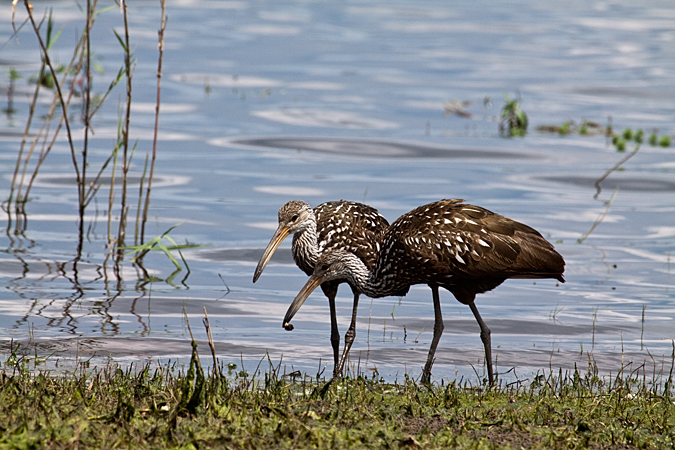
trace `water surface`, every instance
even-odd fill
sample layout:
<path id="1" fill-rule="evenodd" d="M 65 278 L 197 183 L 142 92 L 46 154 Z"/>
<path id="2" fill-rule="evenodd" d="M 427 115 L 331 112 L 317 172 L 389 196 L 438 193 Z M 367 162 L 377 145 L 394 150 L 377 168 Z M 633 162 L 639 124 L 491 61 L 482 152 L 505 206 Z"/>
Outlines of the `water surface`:
<path id="1" fill-rule="evenodd" d="M 118 276 L 106 256 L 108 179 L 87 212 L 87 232 L 81 260 L 75 262 L 77 242 L 77 196 L 68 146 L 63 135 L 43 165 L 27 206 L 26 231 L 15 235 L 16 219 L 6 217 L 0 261 L 0 337 L 4 359 L 12 341 L 50 356 L 48 364 L 65 366 L 75 358 L 127 363 L 190 357 L 185 311 L 204 357 L 208 354 L 201 319 L 207 309 L 220 360 L 253 370 L 262 360 L 315 374 L 331 362 L 327 300 L 317 291 L 296 315 L 294 332 L 284 332 L 280 323 L 290 302 L 307 279 L 291 260 L 289 238 L 255 285 L 251 280 L 255 266 L 275 227 L 277 209 L 294 197 L 316 204 L 341 198 L 370 203 L 391 220 L 421 204 L 441 198 L 461 198 L 531 225 L 553 242 L 567 262 L 565 285 L 552 280 L 511 280 L 476 301 L 490 328 L 499 371 L 524 378 L 541 369 L 586 367 L 590 359 L 613 374 L 629 361 L 654 373 L 670 367 L 675 311 L 672 253 L 675 234 L 675 150 L 646 145 L 618 171 L 607 177 L 597 198 L 593 182 L 623 157 L 601 136 L 537 134 L 536 126 L 589 119 L 618 130 L 643 128 L 646 133 L 675 136 L 675 8 L 663 2 L 542 2 L 447 4 L 403 1 L 377 5 L 367 2 L 236 2 L 187 0 L 169 3 L 163 71 L 158 156 L 148 236 L 155 236 L 180 223 L 170 234 L 177 241 L 209 246 L 182 252 L 190 266 L 165 282 L 175 268 L 161 252 L 146 256 L 144 267 L 158 279 L 148 284 L 127 257 Z M 420 373 L 432 335 L 433 313 L 430 289 L 416 285 L 405 298 L 362 299 L 351 363 L 359 371 L 374 371 L 389 379 Z M 153 137 L 159 8 L 155 2 L 133 2 L 128 11 L 135 59 L 131 137 L 138 145 L 130 173 L 134 196 Z M 9 5 L 2 5 L 0 66 L 22 73 L 14 88 L 14 112 L 0 119 L 1 192 L 8 194 L 32 89 L 27 79 L 39 69 L 40 53 L 27 25 L 13 39 Z M 445 327 L 433 372 L 437 379 L 483 374 L 482 346 L 472 313 L 444 291 L 442 298 Z M 103 91 L 123 62 L 112 28 L 123 30 L 118 8 L 99 16 L 92 41 L 96 61 L 105 71 L 94 79 L 96 90 Z M 68 60 L 83 17 L 74 1 L 47 1 L 35 6 L 38 14 L 51 7 L 57 26 L 65 28 L 52 52 L 60 62 Z M 122 87 L 118 86 L 95 120 L 91 166 L 98 168 L 114 146 Z M 504 94 L 520 98 L 531 123 L 526 138 L 501 139 L 497 127 Z M 342 286 L 337 303 L 342 333 L 351 312 L 351 291 Z M 465 102 L 466 115 L 446 114 L 446 103 Z M 601 224 L 581 243 L 576 242 L 606 212 Z M 41 115 L 52 95 L 44 91 Z M 19 8 L 17 24 L 26 17 Z M 7 94 L 8 78 L 0 84 Z"/>

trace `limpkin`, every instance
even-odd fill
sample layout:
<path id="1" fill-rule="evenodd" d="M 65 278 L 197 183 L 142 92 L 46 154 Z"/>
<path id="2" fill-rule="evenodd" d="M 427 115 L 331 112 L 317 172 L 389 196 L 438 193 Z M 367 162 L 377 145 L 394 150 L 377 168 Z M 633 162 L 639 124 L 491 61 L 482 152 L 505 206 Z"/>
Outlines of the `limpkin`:
<path id="1" fill-rule="evenodd" d="M 283 205 L 278 212 L 278 227 L 263 254 L 254 273 L 253 282 L 256 282 L 278 246 L 289 234 L 293 234 L 292 249 L 293 258 L 299 268 L 309 275 L 314 272 L 316 261 L 322 253 L 334 249 L 343 249 L 351 252 L 365 267 L 372 269 L 378 254 L 380 242 L 389 225 L 388 221 L 373 208 L 365 204 L 341 200 L 323 203 L 313 209 L 304 201 L 292 200 Z M 341 375 L 344 362 L 355 336 L 356 316 L 360 291 L 351 284 L 354 299 L 351 324 L 345 335 L 345 346 L 341 359 L 339 354 L 340 338 L 337 322 L 335 299 L 339 284 L 348 280 L 333 277 L 330 281 L 319 283 L 329 302 L 331 321 L 331 341 L 334 359 L 334 376 Z M 287 330 L 293 330 L 290 325 Z"/>
<path id="2" fill-rule="evenodd" d="M 423 382 L 429 382 L 436 349 L 444 327 L 442 318 L 438 288 L 443 287 L 452 293 L 458 301 L 469 306 L 481 329 L 480 336 L 484 346 L 489 382 L 494 383 L 491 350 L 491 332 L 481 317 L 474 303 L 476 295 L 493 289 L 509 278 L 554 278 L 563 283 L 564 260 L 549 242 L 533 228 L 478 206 L 462 203 L 464 200 L 453 199 L 434 202 L 417 208 L 399 217 L 388 229 L 382 241 L 375 265 L 372 270 L 348 249 L 339 248 L 323 253 L 316 263 L 314 272 L 292 303 L 284 319 L 284 326 L 290 326 L 290 320 L 312 291 L 320 284 L 335 279 L 346 280 L 360 292 L 372 298 L 405 294 L 411 285 L 428 284 L 432 291 L 435 319 L 433 337 L 422 376 Z"/>

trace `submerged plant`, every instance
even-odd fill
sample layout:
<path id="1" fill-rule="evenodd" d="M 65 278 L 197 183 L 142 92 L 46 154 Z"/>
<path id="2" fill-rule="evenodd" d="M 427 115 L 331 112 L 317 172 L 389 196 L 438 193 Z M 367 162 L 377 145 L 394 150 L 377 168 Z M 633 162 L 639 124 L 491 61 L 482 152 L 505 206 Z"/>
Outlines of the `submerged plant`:
<path id="1" fill-rule="evenodd" d="M 21 74 L 13 68 L 12 68 L 7 71 L 9 81 L 9 85 L 7 91 L 7 107 L 2 110 L 9 117 L 16 112 L 16 110 L 13 105 L 14 99 L 14 89 L 16 80 L 21 79 Z"/>
<path id="2" fill-rule="evenodd" d="M 637 148 L 644 142 L 644 132 L 641 128 L 634 131 L 630 129 L 624 129 L 621 134 L 611 133 L 612 144 L 616 147 L 617 151 L 621 152 L 625 151 L 627 143 L 634 142 Z M 659 137 L 656 132 L 652 132 L 648 140 L 649 145 L 653 146 L 670 147 L 670 137 L 666 135 Z"/>
<path id="3" fill-rule="evenodd" d="M 537 131 L 544 133 L 556 133 L 563 136 L 578 132 L 579 135 L 588 136 L 604 134 L 618 152 L 625 152 L 629 143 L 634 143 L 637 149 L 645 140 L 645 133 L 643 129 L 635 129 L 627 128 L 620 132 L 615 132 L 610 117 L 606 128 L 596 122 L 585 120 L 578 127 L 572 119 L 566 121 L 559 125 L 543 125 L 537 126 Z M 671 143 L 671 137 L 666 135 L 659 137 L 655 130 L 647 137 L 647 142 L 652 146 L 656 146 L 669 147 Z M 507 96 L 507 103 L 502 111 L 502 116 L 511 114 L 509 111 L 517 107 L 517 101 L 512 101 Z M 500 132 L 502 129 L 502 124 L 500 124 Z"/>
<path id="4" fill-rule="evenodd" d="M 141 262 L 146 254 L 151 251 L 162 251 L 177 269 L 165 281 L 170 284 L 172 280 L 183 268 L 170 251 L 176 250 L 189 274 L 189 267 L 186 260 L 182 254 L 181 250 L 185 249 L 205 247 L 203 245 L 195 244 L 184 244 L 178 245 L 168 234 L 180 224 L 176 224 L 165 231 L 165 232 L 142 244 L 133 246 L 121 246 L 116 249 L 121 250 L 132 250 L 124 255 L 136 254 L 131 260 L 132 263 L 138 264 L 143 268 Z M 171 245 L 166 245 L 162 242 L 163 238 L 169 241 Z M 150 279 L 147 274 L 147 270 L 143 269 L 146 279 Z"/>
<path id="5" fill-rule="evenodd" d="M 579 126 L 574 120 L 568 120 L 559 125 L 541 125 L 536 128 L 540 133 L 555 133 L 564 136 L 578 132 L 579 135 L 589 136 L 607 133 L 612 134 L 611 129 L 611 124 L 606 127 L 606 128 L 596 122 L 584 119 Z"/>
<path id="6" fill-rule="evenodd" d="M 508 137 L 519 136 L 524 136 L 526 133 L 528 125 L 528 119 L 527 115 L 520 107 L 520 99 L 512 99 L 505 93 L 505 104 L 501 111 L 501 120 L 499 126 L 500 135 Z"/>
<path id="7" fill-rule="evenodd" d="M 9 195 L 2 205 L 8 216 L 7 231 L 19 235 L 26 231 L 29 216 L 25 213 L 32 187 L 44 162 L 57 142 L 65 137 L 72 161 L 72 171 L 77 191 L 78 243 L 73 260 L 74 279 L 77 279 L 77 265 L 82 258 L 84 246 L 89 233 L 85 237 L 87 210 L 107 178 L 105 172 L 110 171 L 110 193 L 107 210 L 108 220 L 107 247 L 121 250 L 112 255 L 116 266 L 114 272 L 118 277 L 123 272 L 119 270 L 127 233 L 127 216 L 131 208 L 128 193 L 131 162 L 137 143 L 130 134 L 130 120 L 132 96 L 132 79 L 136 64 L 132 50 L 126 0 L 121 0 L 116 4 L 98 8 L 98 0 L 87 0 L 80 8 L 82 15 L 81 32 L 73 46 L 71 58 L 61 64 L 57 63 L 59 56 L 54 49 L 58 39 L 63 36 L 65 27 L 58 28 L 49 8 L 40 20 L 33 4 L 27 0 L 12 1 L 13 14 L 16 6 L 25 6 L 27 17 L 26 23 L 30 26 L 40 52 L 37 74 L 30 78 L 34 91 L 28 102 L 25 130 L 19 147 Z M 165 0 L 160 0 L 161 14 L 157 84 L 155 127 L 151 157 L 144 168 L 139 193 L 134 240 L 134 244 L 144 242 L 145 225 L 148 215 L 157 149 L 164 33 L 166 22 Z M 92 158 L 90 141 L 93 134 L 92 122 L 112 91 L 119 84 L 125 84 L 118 122 L 118 138 L 111 150 L 98 161 Z M 123 61 L 110 80 L 99 80 L 104 76 L 102 66 L 95 61 L 96 52 L 92 44 L 96 20 L 102 13 L 112 10 L 120 11 L 123 23 L 110 34 L 120 45 L 120 51 Z M 15 111 L 12 104 L 13 82 L 21 75 L 13 69 L 9 72 L 8 106 L 4 111 L 9 115 Z M 52 100 L 44 114 L 39 114 L 40 99 L 48 89 Z M 141 248 L 133 262 L 139 262 L 146 251 Z M 171 251 L 186 246 L 164 246 Z M 117 222 L 118 229 L 115 234 L 112 229 L 112 222 Z M 159 247 L 157 241 L 152 240 L 149 247 Z M 70 131 L 81 126 L 83 133 Z M 171 256 L 172 262 L 180 269 L 178 261 Z M 116 188 L 122 192 L 116 199 Z M 119 211 L 114 207 L 117 199 Z M 94 84 L 104 87 L 97 90 Z"/>

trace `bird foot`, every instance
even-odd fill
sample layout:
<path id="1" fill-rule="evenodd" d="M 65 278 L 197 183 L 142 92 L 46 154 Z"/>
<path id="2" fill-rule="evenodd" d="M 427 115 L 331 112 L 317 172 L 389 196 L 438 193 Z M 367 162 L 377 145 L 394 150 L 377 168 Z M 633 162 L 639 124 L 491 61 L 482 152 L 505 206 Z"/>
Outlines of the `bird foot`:
<path id="1" fill-rule="evenodd" d="M 283 328 L 287 331 L 291 331 L 295 328 L 294 327 L 291 323 L 285 323 L 283 326 Z"/>

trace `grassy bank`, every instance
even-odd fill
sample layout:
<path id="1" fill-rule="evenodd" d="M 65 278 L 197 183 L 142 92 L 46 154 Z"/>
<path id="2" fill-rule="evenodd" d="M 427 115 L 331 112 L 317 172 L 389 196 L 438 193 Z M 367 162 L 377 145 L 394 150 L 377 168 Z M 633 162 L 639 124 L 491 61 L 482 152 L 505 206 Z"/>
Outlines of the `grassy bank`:
<path id="1" fill-rule="evenodd" d="M 381 379 L 347 378 L 329 383 L 281 376 L 274 367 L 255 379 L 244 373 L 203 373 L 195 350 L 189 367 L 179 368 L 174 365 L 125 369 L 113 366 L 102 369 L 82 369 L 79 373 L 55 376 L 27 371 L 22 364 L 6 365 L 0 376 L 0 448 L 405 448 L 672 448 L 675 441 L 675 405 L 670 378 L 658 382 L 639 372 L 601 378 L 591 365 L 589 372 L 542 374 L 530 381 L 488 389 L 464 381 L 427 387 L 408 379 L 392 384 Z"/>

